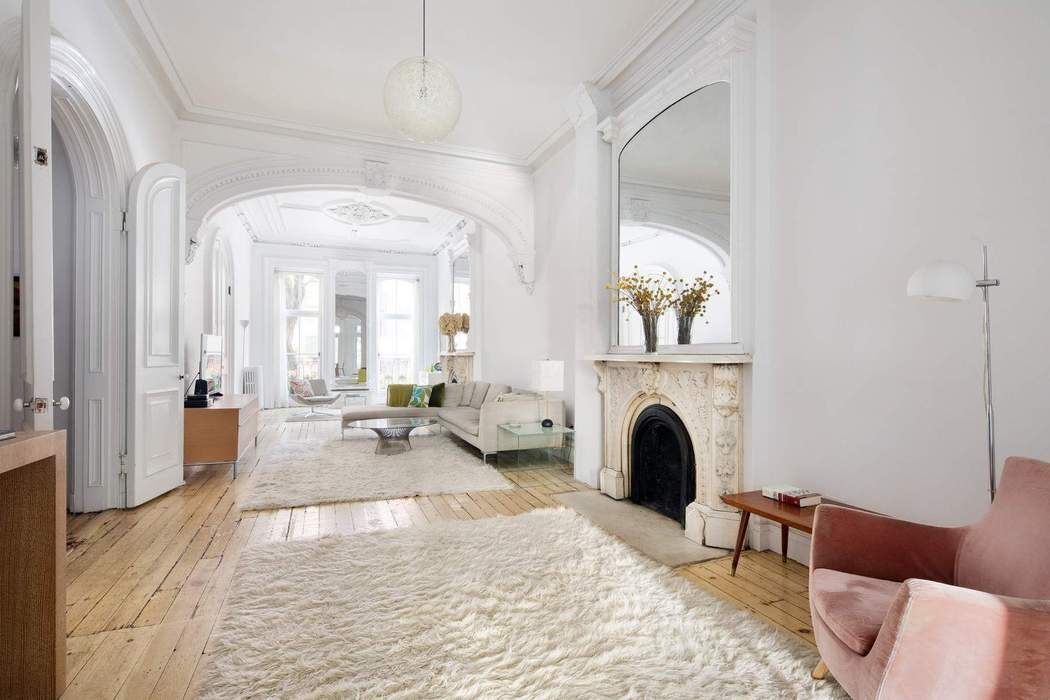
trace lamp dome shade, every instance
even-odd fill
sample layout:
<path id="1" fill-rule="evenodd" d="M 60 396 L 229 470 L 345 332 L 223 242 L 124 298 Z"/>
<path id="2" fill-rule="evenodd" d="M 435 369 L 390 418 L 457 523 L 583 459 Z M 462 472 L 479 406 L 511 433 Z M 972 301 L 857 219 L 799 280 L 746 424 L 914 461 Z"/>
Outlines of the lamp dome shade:
<path id="1" fill-rule="evenodd" d="M 972 297 L 976 286 L 976 279 L 968 268 L 960 264 L 948 261 L 934 261 L 920 267 L 910 277 L 907 284 L 907 296 L 929 300 L 944 301 L 964 301 Z"/>
<path id="2" fill-rule="evenodd" d="M 395 128 L 410 139 L 425 143 L 437 142 L 446 137 L 453 129 L 458 121 L 461 111 L 461 93 L 457 81 L 449 69 L 438 61 L 421 56 L 408 58 L 395 65 L 388 75 L 384 91 L 384 104 L 387 116 Z"/>

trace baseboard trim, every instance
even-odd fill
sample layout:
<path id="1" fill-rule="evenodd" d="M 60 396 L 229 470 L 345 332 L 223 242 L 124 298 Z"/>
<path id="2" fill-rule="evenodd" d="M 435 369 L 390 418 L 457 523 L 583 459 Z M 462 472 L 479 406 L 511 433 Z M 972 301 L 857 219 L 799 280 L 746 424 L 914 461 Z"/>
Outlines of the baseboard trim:
<path id="1" fill-rule="evenodd" d="M 781 554 L 781 524 L 756 516 L 752 515 L 748 528 L 748 543 L 751 548 L 758 551 L 774 551 Z M 808 567 L 811 539 L 810 535 L 794 529 L 790 529 L 788 541 L 788 558 Z"/>

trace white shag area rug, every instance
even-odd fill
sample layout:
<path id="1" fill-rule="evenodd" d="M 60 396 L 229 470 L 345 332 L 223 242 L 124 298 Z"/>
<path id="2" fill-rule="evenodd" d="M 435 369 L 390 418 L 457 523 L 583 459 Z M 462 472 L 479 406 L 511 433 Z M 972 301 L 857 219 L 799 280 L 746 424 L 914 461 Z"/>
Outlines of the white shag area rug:
<path id="1" fill-rule="evenodd" d="M 571 511 L 559 509 L 474 521 L 452 522 L 371 533 L 260 545 L 244 550 L 222 618 L 213 633 L 215 649 L 203 671 L 202 697 L 535 698 L 846 698 L 834 681 L 815 682 L 808 675 L 818 659 L 813 649 L 686 582 L 669 569 L 638 554 Z"/>
<path id="2" fill-rule="evenodd" d="M 374 455 L 376 438 L 353 436 L 348 432 L 346 440 L 336 439 L 319 444 L 308 442 L 280 443 L 270 448 L 253 471 L 249 491 L 240 507 L 244 510 L 290 507 L 333 502 L 379 500 L 437 494 L 509 489 L 514 487 L 496 470 L 482 462 L 479 453 L 444 436 L 411 435 L 412 450 L 398 455 Z"/>

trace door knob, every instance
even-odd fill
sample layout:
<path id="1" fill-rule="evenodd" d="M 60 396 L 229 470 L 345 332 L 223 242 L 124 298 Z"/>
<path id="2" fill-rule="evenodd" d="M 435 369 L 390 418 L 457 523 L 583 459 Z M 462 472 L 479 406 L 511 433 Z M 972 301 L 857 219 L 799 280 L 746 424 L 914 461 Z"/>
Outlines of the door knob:
<path id="1" fill-rule="evenodd" d="M 53 401 L 53 405 L 59 408 L 60 410 L 65 411 L 69 409 L 71 402 L 69 398 L 65 396 Z"/>

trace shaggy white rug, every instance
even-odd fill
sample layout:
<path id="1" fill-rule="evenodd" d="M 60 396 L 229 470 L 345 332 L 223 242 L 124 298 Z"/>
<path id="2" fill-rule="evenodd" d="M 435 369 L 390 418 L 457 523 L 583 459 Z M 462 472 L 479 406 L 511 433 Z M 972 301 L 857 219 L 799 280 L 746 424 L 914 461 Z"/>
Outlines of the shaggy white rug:
<path id="1" fill-rule="evenodd" d="M 499 472 L 483 463 L 478 453 L 444 436 L 411 436 L 412 451 L 397 455 L 374 455 L 376 438 L 352 437 L 349 432 L 346 441 L 337 438 L 321 444 L 306 442 L 279 443 L 268 450 L 252 473 L 250 489 L 240 507 L 245 510 L 287 507 L 333 502 L 391 499 L 421 495 L 508 489 L 514 487 Z"/>
<path id="2" fill-rule="evenodd" d="M 846 697 L 834 682 L 813 682 L 808 674 L 818 659 L 813 649 L 683 581 L 669 569 L 644 558 L 571 511 L 558 509 L 476 521 L 452 522 L 380 532 L 260 545 L 244 551 L 214 640 L 216 648 L 203 672 L 203 697 L 562 698 L 747 698 Z"/>

